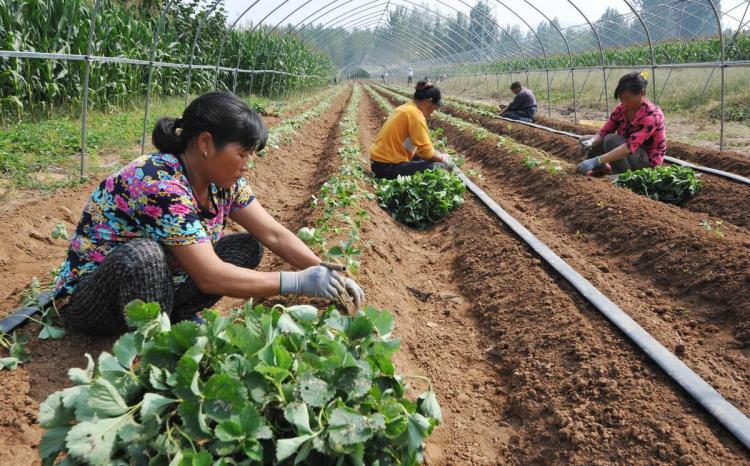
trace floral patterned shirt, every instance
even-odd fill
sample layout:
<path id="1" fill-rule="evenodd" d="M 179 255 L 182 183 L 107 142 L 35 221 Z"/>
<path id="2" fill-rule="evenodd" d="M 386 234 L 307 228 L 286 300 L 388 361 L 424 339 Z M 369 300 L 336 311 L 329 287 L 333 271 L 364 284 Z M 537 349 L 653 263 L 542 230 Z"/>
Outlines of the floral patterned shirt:
<path id="1" fill-rule="evenodd" d="M 667 147 L 664 117 L 661 109 L 646 98 L 633 117 L 632 121 L 628 122 L 626 110 L 621 103 L 614 109 L 608 120 L 598 133 L 602 138 L 608 134 L 615 133 L 625 137 L 630 153 L 634 154 L 639 148 L 643 147 L 648 155 L 650 166 L 654 167 L 662 163 Z"/>
<path id="2" fill-rule="evenodd" d="M 186 245 L 219 241 L 230 214 L 247 206 L 256 198 L 244 179 L 240 178 L 231 189 L 223 189 L 211 184 L 210 189 L 213 205 L 207 210 L 200 207 L 178 158 L 172 154 L 159 153 L 139 157 L 103 181 L 93 193 L 84 211 L 71 241 L 66 260 L 62 265 L 56 282 L 55 293 L 56 298 L 72 294 L 81 278 L 95 270 L 108 254 L 127 241 L 138 238 L 148 238 L 165 246 Z M 175 284 L 183 283 L 189 277 L 167 250 Z"/>

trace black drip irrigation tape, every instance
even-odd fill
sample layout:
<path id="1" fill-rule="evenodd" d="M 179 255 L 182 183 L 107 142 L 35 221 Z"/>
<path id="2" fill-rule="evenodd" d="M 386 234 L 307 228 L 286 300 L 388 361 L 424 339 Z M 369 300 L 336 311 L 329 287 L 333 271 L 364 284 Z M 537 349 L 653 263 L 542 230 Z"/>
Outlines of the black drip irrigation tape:
<path id="1" fill-rule="evenodd" d="M 455 173 L 476 197 L 481 201 L 507 226 L 565 279 L 590 303 L 621 331 L 664 371 L 669 377 L 687 392 L 739 440 L 746 447 L 750 450 L 750 419 L 724 398 L 710 385 L 653 337 L 627 314 L 556 254 L 545 244 L 502 208 L 480 188 L 465 176 L 459 169 L 454 169 Z"/>
<path id="2" fill-rule="evenodd" d="M 51 292 L 43 292 L 37 298 L 38 304 L 17 309 L 11 314 L 0 321 L 0 330 L 4 333 L 9 333 L 28 320 L 32 316 L 51 303 Z"/>

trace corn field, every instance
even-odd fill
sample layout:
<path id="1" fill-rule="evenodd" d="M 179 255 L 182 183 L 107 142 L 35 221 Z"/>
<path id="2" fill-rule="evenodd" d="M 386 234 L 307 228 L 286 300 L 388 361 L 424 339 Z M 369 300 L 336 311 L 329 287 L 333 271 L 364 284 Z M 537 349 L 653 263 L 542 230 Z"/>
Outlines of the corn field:
<path id="1" fill-rule="evenodd" d="M 203 22 L 195 53 L 195 64 L 216 65 L 217 51 L 223 48 L 224 61 L 219 65 L 244 69 L 283 70 L 291 74 L 325 76 L 331 75 L 332 65 L 329 59 L 309 49 L 294 37 L 269 34 L 261 28 L 229 31 L 223 6 L 214 10 L 197 0 L 178 2 L 168 10 L 156 49 L 155 62 L 189 63 L 196 31 Z M 86 55 L 93 0 L 0 0 L 0 49 L 7 50 Z M 0 116 L 3 120 L 20 118 L 22 114 L 37 117 L 50 114 L 57 108 L 80 110 L 85 62 L 54 59 L 32 59 L 0 57 Z M 96 19 L 92 55 L 97 56 L 150 60 L 155 31 L 160 19 L 160 6 L 102 0 Z M 148 67 L 130 64 L 93 62 L 91 70 L 88 101 L 96 108 L 116 107 L 143 96 L 146 91 Z M 231 73 L 203 69 L 192 71 L 190 93 L 199 93 L 212 88 L 235 89 L 239 93 L 271 94 L 301 86 L 315 84 L 294 76 L 270 75 L 244 76 L 238 79 Z M 151 92 L 156 95 L 175 96 L 185 93 L 187 82 L 187 69 L 154 66 Z"/>

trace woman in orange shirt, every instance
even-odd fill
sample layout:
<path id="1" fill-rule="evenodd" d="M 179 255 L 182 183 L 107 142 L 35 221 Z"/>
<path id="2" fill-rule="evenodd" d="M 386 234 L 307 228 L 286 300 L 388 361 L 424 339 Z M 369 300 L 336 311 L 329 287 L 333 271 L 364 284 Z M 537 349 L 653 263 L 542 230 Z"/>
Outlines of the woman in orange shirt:
<path id="1" fill-rule="evenodd" d="M 373 143 L 370 150 L 371 169 L 376 178 L 393 179 L 400 175 L 406 176 L 429 169 L 438 168 L 453 168 L 453 161 L 449 155 L 436 151 L 432 146 L 426 121 L 441 104 L 441 91 L 430 82 L 420 81 L 417 85 L 412 101 L 398 107 L 394 111 L 387 119 Z"/>

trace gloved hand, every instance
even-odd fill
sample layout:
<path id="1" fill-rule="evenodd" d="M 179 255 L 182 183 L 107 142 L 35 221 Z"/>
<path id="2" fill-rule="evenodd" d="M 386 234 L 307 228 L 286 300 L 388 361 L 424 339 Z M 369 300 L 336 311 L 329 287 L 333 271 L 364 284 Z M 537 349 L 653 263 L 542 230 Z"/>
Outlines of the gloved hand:
<path id="1" fill-rule="evenodd" d="M 365 296 L 364 292 L 360 286 L 351 278 L 345 278 L 345 289 L 348 294 L 352 299 L 354 306 L 357 311 L 361 310 L 364 304 Z"/>
<path id="2" fill-rule="evenodd" d="M 593 139 L 581 139 L 583 140 L 579 140 L 579 143 L 584 150 L 586 151 L 590 150 L 593 146 Z"/>
<path id="3" fill-rule="evenodd" d="M 312 266 L 304 270 L 297 272 L 281 272 L 280 295 L 286 295 L 293 294 L 311 297 L 319 297 L 331 300 L 338 301 L 346 295 L 346 284 L 345 277 L 326 267 L 322 266 Z"/>
<path id="4" fill-rule="evenodd" d="M 600 159 L 599 156 L 585 160 L 578 165 L 576 170 L 580 173 L 585 174 L 589 173 L 601 165 Z"/>
<path id="5" fill-rule="evenodd" d="M 442 164 L 443 163 L 448 169 L 452 169 L 456 166 L 454 161 L 450 155 L 448 154 L 442 154 L 443 160 Z"/>

